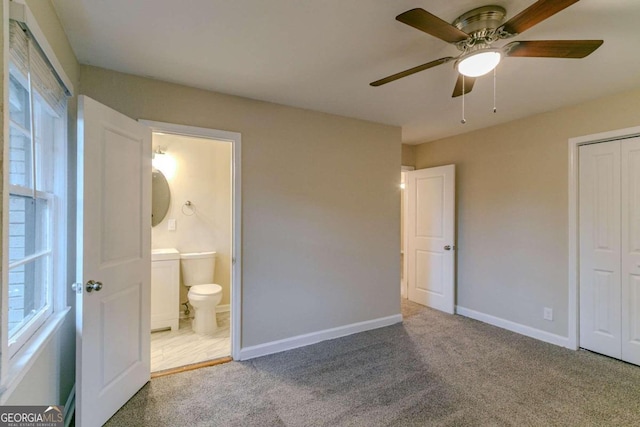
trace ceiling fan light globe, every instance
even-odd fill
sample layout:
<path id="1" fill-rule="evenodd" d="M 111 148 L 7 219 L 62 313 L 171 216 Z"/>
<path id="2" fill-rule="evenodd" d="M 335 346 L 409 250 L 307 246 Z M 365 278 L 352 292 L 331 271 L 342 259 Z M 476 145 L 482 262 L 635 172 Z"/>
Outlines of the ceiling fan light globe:
<path id="1" fill-rule="evenodd" d="M 461 74 L 468 77 L 478 77 L 486 74 L 493 70 L 498 65 L 502 58 L 502 53 L 498 50 L 486 50 L 475 52 L 461 58 L 456 64 L 457 71 Z"/>

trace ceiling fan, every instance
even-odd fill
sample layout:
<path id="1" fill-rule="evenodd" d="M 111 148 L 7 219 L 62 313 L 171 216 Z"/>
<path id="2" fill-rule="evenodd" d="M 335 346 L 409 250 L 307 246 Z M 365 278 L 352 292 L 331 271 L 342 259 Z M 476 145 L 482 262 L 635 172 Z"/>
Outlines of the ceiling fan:
<path id="1" fill-rule="evenodd" d="M 459 74 L 452 96 L 456 97 L 467 93 L 472 90 L 476 78 L 493 70 L 504 57 L 585 58 L 603 44 L 603 40 L 563 40 L 515 41 L 498 48 L 492 45 L 499 40 L 512 38 L 580 0 L 539 0 L 522 12 L 503 23 L 506 11 L 503 7 L 493 5 L 476 8 L 460 16 L 451 24 L 420 8 L 412 9 L 397 16 L 396 20 L 401 22 L 454 45 L 462 52 L 458 57 L 444 57 L 409 69 L 370 83 L 371 86 L 379 86 L 447 62 L 455 61 L 454 66 Z"/>

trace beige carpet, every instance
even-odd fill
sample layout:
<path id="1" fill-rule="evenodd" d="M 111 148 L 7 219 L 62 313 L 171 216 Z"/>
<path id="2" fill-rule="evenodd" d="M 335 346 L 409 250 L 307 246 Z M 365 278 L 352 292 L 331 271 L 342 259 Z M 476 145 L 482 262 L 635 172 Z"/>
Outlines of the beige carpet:
<path id="1" fill-rule="evenodd" d="M 538 341 L 463 317 L 448 315 L 406 302 L 403 306 L 404 323 L 245 362 L 235 362 L 155 379 L 130 400 L 106 425 L 113 426 L 640 426 L 640 367 L 635 366 L 584 351 L 572 351 Z"/>

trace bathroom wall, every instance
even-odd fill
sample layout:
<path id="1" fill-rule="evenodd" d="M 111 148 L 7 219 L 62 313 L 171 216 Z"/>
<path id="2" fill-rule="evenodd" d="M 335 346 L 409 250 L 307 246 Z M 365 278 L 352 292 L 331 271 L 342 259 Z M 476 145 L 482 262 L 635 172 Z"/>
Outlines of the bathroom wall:
<path id="1" fill-rule="evenodd" d="M 153 149 L 159 147 L 176 163 L 173 175 L 165 173 L 171 192 L 171 203 L 165 219 L 152 229 L 152 248 L 175 248 L 182 252 L 216 251 L 216 268 L 214 282 L 222 286 L 224 295 L 220 305 L 229 304 L 230 298 L 231 268 L 232 211 L 231 182 L 231 166 L 232 146 L 230 142 L 163 134 L 153 134 Z M 187 301 L 187 288 L 181 285 L 180 302 Z M 176 231 L 168 230 L 169 219 L 176 219 Z M 191 209 L 184 204 L 187 200 L 192 203 Z"/>

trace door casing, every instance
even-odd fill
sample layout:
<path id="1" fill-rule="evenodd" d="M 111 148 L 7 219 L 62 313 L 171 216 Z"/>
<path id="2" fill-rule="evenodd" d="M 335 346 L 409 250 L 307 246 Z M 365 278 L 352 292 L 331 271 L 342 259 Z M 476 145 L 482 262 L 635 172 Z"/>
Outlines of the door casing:
<path id="1" fill-rule="evenodd" d="M 402 199 L 403 206 L 402 219 L 403 224 L 402 237 L 402 245 L 401 249 L 402 253 L 402 271 L 401 290 L 401 294 L 404 298 L 408 298 L 407 276 L 408 272 L 407 267 L 407 239 L 408 237 L 406 225 L 407 223 L 407 196 L 406 187 L 404 187 L 401 195 Z M 415 170 L 415 167 L 411 166 L 401 166 L 401 174 L 404 175 L 404 173 Z M 405 182 L 401 183 L 406 186 Z"/>

